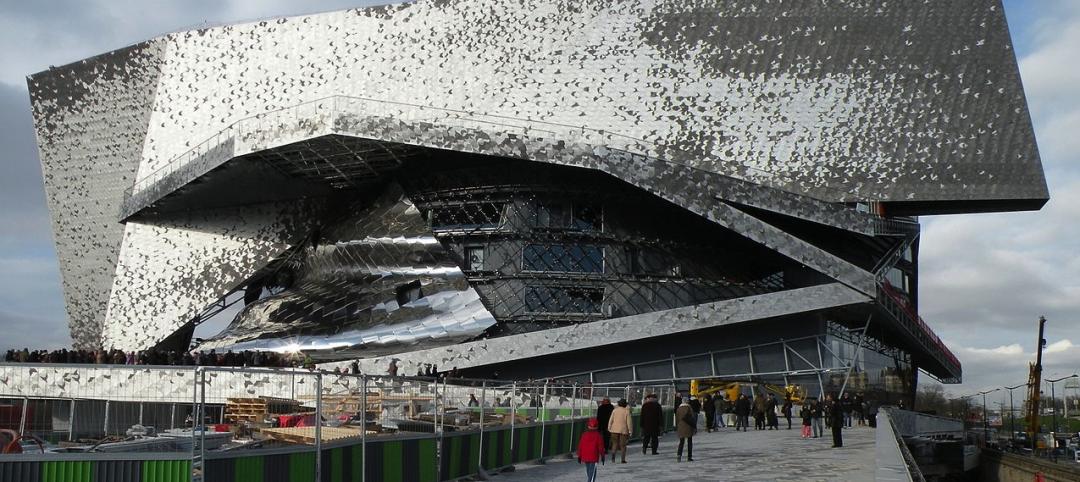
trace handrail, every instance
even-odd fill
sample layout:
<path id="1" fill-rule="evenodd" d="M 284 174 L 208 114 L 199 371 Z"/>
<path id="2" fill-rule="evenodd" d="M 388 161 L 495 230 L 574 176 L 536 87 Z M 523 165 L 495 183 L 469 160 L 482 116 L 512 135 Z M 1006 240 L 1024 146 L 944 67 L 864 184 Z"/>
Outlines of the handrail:
<path id="1" fill-rule="evenodd" d="M 879 285 L 881 291 L 886 295 L 885 299 L 893 302 L 899 309 L 930 341 L 948 361 L 958 368 L 961 365 L 959 360 L 947 347 L 944 343 L 915 311 L 908 301 L 895 290 L 887 280 L 883 280 Z"/>

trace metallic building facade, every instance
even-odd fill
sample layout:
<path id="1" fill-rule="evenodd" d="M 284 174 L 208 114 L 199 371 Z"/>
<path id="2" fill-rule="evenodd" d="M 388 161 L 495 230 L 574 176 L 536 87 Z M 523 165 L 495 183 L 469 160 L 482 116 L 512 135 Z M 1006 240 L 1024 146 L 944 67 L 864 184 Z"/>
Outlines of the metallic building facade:
<path id="1" fill-rule="evenodd" d="M 172 341 L 229 293 L 243 293 L 247 306 L 212 346 L 304 347 L 325 358 L 363 356 L 373 367 L 392 355 L 411 363 L 480 367 L 600 346 L 780 317 L 803 316 L 858 327 L 868 316 L 909 353 L 915 364 L 944 379 L 959 379 L 960 365 L 917 314 L 918 214 L 1038 209 L 1049 198 L 1003 11 L 997 0 L 935 2 L 549 1 L 415 2 L 180 32 L 33 75 L 28 79 L 71 328 L 76 345 L 141 349 Z"/>

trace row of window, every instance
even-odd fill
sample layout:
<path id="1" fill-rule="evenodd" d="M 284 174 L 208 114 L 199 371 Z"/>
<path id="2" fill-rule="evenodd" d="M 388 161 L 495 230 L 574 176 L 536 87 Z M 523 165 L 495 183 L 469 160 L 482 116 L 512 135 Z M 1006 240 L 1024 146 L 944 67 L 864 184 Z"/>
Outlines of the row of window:
<path id="1" fill-rule="evenodd" d="M 507 202 L 486 202 L 441 206 L 432 209 L 430 215 L 432 229 L 451 231 L 487 229 L 496 229 L 502 222 Z M 565 229 L 583 231 L 603 231 L 602 206 L 587 203 L 554 201 L 552 202 L 537 202 L 532 223 L 534 227 L 546 229 Z"/>

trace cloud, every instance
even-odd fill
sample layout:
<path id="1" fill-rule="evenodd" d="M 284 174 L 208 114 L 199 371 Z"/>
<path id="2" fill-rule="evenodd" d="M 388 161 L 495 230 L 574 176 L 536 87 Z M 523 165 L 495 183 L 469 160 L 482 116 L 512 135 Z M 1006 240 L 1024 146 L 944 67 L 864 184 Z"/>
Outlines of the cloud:
<path id="1" fill-rule="evenodd" d="M 1013 386 L 1026 383 L 1029 375 L 1029 364 L 1035 361 L 1035 345 L 1037 336 L 1032 335 L 1029 344 L 1016 343 L 990 347 L 980 347 L 966 346 L 947 339 L 945 343 L 961 360 L 964 365 L 964 385 L 945 385 L 946 392 L 953 396 L 960 396 L 1006 386 Z M 1061 339 L 1048 344 L 1044 349 L 1043 360 L 1043 380 L 1071 375 L 1080 371 L 1080 346 L 1075 345 L 1068 339 Z"/>

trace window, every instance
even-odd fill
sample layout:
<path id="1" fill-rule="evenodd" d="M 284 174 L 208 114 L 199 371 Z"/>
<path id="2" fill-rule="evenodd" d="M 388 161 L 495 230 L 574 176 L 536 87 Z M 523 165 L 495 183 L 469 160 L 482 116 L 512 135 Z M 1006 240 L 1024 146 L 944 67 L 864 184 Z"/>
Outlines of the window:
<path id="1" fill-rule="evenodd" d="M 599 288 L 569 287 L 553 287 L 541 286 L 539 287 L 527 287 L 525 295 L 525 302 L 527 311 L 541 313 L 569 313 L 600 314 L 603 300 L 603 290 Z"/>
<path id="2" fill-rule="evenodd" d="M 530 271 L 541 271 L 587 273 L 603 273 L 604 259 L 604 251 L 602 247 L 591 245 L 554 245 L 528 244 L 523 251 L 523 270 Z"/>
<path id="3" fill-rule="evenodd" d="M 396 300 L 399 306 L 403 306 L 409 303 L 417 300 L 423 297 L 421 283 L 418 279 L 411 282 L 397 287 L 396 290 Z"/>
<path id="4" fill-rule="evenodd" d="M 563 203 L 555 202 L 543 202 L 538 204 L 536 215 L 536 223 L 537 227 L 546 228 L 565 228 L 569 225 L 570 219 L 570 211 L 569 206 Z"/>
<path id="5" fill-rule="evenodd" d="M 582 231 L 601 231 L 603 226 L 602 213 L 602 206 L 588 203 L 541 202 L 537 204 L 536 219 L 536 226 L 540 228 L 557 229 L 572 229 Z"/>
<path id="6" fill-rule="evenodd" d="M 432 210 L 431 223 L 433 228 L 439 230 L 488 229 L 497 228 L 501 221 L 504 203 L 482 203 L 480 204 L 466 204 L 436 207 Z"/>
<path id="7" fill-rule="evenodd" d="M 681 273 L 680 265 L 667 253 L 657 249 L 647 248 L 630 248 L 629 253 L 631 274 L 663 276 L 679 276 Z"/>
<path id="8" fill-rule="evenodd" d="M 485 252 L 483 246 L 467 246 L 465 249 L 465 259 L 466 269 L 469 271 L 482 271 L 484 268 L 484 258 Z"/>
<path id="9" fill-rule="evenodd" d="M 574 203 L 573 207 L 572 228 L 577 230 L 586 231 L 602 231 L 603 223 L 601 206 L 587 203 Z"/>
<path id="10" fill-rule="evenodd" d="M 887 280 L 891 286 L 906 293 L 909 292 L 908 276 L 902 271 L 896 268 L 891 268 L 886 275 Z"/>

